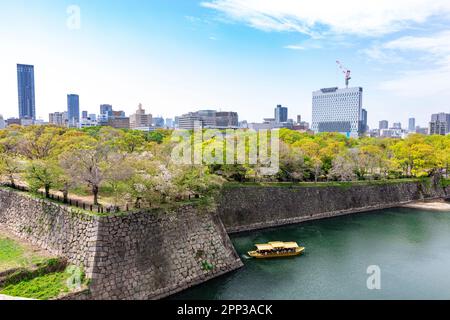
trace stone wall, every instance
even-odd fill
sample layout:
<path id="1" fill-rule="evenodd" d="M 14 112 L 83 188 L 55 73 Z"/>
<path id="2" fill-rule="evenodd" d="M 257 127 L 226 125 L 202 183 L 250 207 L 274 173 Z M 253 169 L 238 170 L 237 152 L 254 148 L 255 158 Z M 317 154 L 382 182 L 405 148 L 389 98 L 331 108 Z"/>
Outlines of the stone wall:
<path id="1" fill-rule="evenodd" d="M 101 220 L 98 232 L 97 251 L 91 289 L 93 296 L 100 298 L 120 299 L 124 297 L 128 299 L 155 299 L 164 297 L 240 267 L 242 264 L 218 216 L 206 213 L 198 213 L 193 207 L 185 207 L 176 212 L 158 215 L 150 214 L 134 214 L 121 217 L 109 217 Z M 213 269 L 208 271 L 207 264 Z"/>
<path id="2" fill-rule="evenodd" d="M 191 206 L 182 207 L 174 212 L 132 213 L 121 216 L 97 216 L 48 201 L 34 198 L 27 194 L 0 188 L 0 225 L 7 228 L 15 234 L 77 265 L 84 267 L 87 275 L 91 280 L 89 293 L 74 294 L 73 299 L 156 299 L 165 297 L 240 267 L 243 265 L 226 232 L 237 232 L 300 222 L 357 212 L 396 206 L 415 200 L 445 197 L 449 194 L 437 183 L 400 183 L 379 185 L 364 185 L 344 187 L 266 187 L 250 186 L 225 189 L 217 213 L 200 213 Z"/>
<path id="3" fill-rule="evenodd" d="M 436 182 L 413 182 L 409 183 L 397 183 L 327 187 L 275 187 L 245 186 L 228 188 L 224 190 L 219 209 L 220 216 L 226 228 L 229 233 L 252 230 L 290 224 L 353 213 L 398 206 L 416 200 L 438 198 L 447 196 L 447 191 Z"/>
<path id="4" fill-rule="evenodd" d="M 14 191 L 0 189 L 0 225 L 8 229 L 17 236 L 22 238 L 44 249 L 57 256 L 66 258 L 69 263 L 85 267 L 85 271 L 88 276 L 92 274 L 99 217 L 88 215 L 55 203 L 34 198 L 27 194 Z"/>
<path id="5" fill-rule="evenodd" d="M 222 223 L 216 214 L 206 213 L 199 213 L 193 207 L 187 206 L 171 213 L 134 213 L 123 216 L 95 216 L 44 200 L 36 199 L 26 194 L 0 189 L 0 225 L 7 228 L 15 234 L 57 255 L 66 258 L 70 263 L 85 267 L 86 275 L 91 279 L 89 299 L 159 299 L 240 267 L 242 263 L 233 247 Z M 86 293 L 78 297 L 87 298 Z"/>

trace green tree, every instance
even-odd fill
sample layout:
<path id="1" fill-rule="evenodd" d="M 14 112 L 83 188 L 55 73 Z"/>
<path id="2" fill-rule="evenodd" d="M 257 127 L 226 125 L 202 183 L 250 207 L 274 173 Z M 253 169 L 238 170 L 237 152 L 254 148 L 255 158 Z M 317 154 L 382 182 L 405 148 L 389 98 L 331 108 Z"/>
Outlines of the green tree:
<path id="1" fill-rule="evenodd" d="M 47 158 L 51 156 L 54 149 L 56 145 L 56 141 L 62 132 L 63 129 L 57 127 L 49 126 L 31 126 L 22 129 L 22 133 L 18 148 L 19 152 L 25 157 L 30 160 L 39 160 Z"/>
<path id="2" fill-rule="evenodd" d="M 280 142 L 280 169 L 278 175 L 278 179 L 282 181 L 302 181 L 305 176 L 306 169 L 305 165 L 304 156 L 302 152 L 299 148 L 292 147 L 283 142 Z"/>
<path id="3" fill-rule="evenodd" d="M 98 198 L 100 187 L 107 175 L 111 165 L 107 162 L 111 154 L 111 150 L 109 145 L 100 141 L 87 148 L 82 148 L 73 150 L 66 155 L 63 162 L 61 164 L 67 175 L 70 175 L 74 177 L 77 184 L 85 183 L 90 187 L 94 198 L 94 204 L 99 205 Z"/>
<path id="4" fill-rule="evenodd" d="M 0 177 L 5 177 L 13 188 L 14 187 L 16 186 L 16 176 L 21 173 L 22 169 L 21 171 L 22 166 L 20 161 L 15 157 L 10 155 L 10 154 L 4 152 L 0 152 Z"/>
<path id="5" fill-rule="evenodd" d="M 25 178 L 32 192 L 38 192 L 43 187 L 45 191 L 45 195 L 48 199 L 50 196 L 50 189 L 55 185 L 56 185 L 59 172 L 58 168 L 55 162 L 51 161 L 38 160 L 34 160 L 29 163 L 26 169 L 26 173 Z"/>
<path id="6" fill-rule="evenodd" d="M 125 193 L 127 189 L 127 185 L 133 177 L 134 172 L 129 160 L 126 155 L 118 153 L 112 153 L 108 158 L 108 163 L 109 167 L 105 174 L 105 182 L 110 186 L 113 196 L 114 205 L 118 205 L 123 202 Z"/>

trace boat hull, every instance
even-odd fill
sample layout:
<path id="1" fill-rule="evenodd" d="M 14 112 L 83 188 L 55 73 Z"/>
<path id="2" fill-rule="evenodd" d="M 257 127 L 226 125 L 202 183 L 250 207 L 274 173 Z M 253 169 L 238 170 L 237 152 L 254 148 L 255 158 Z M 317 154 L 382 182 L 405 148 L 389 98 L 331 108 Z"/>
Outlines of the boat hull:
<path id="1" fill-rule="evenodd" d="M 305 249 L 306 248 L 298 248 L 295 252 L 271 254 L 268 254 L 264 255 L 259 253 L 255 251 L 251 251 L 247 254 L 251 257 L 258 259 L 270 259 L 287 257 L 291 257 L 298 256 L 304 253 Z"/>

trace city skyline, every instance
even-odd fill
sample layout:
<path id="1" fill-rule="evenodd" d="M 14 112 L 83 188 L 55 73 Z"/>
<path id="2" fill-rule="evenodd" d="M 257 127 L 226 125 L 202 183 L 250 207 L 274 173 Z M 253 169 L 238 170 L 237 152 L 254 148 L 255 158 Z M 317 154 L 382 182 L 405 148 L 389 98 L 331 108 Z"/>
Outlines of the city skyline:
<path id="1" fill-rule="evenodd" d="M 15 30 L 15 35 L 5 35 L 5 52 L 0 64 L 4 71 L 0 76 L 0 84 L 5 91 L 0 107 L 4 118 L 17 117 L 17 76 L 14 69 L 17 63 L 27 63 L 35 66 L 37 118 L 47 119 L 48 113 L 65 110 L 67 93 L 76 92 L 81 98 L 80 110 L 97 111 L 99 105 L 107 102 L 131 115 L 141 102 L 150 113 L 171 118 L 193 110 L 212 108 L 237 111 L 242 119 L 254 123 L 271 114 L 274 106 L 281 104 L 289 108 L 291 115 L 301 114 L 304 120 L 311 122 L 311 93 L 317 89 L 335 86 L 344 87 L 344 78 L 335 64 L 337 58 L 353 71 L 350 86 L 365 88 L 364 108 L 369 111 L 369 126 L 375 129 L 382 118 L 406 124 L 412 116 L 420 126 L 428 125 L 430 113 L 449 112 L 450 90 L 446 90 L 450 79 L 448 32 L 450 5 L 444 1 L 435 1 L 432 6 L 420 0 L 409 6 L 401 1 L 397 4 L 382 4 L 374 11 L 373 1 L 368 1 L 367 10 L 356 4 L 357 13 L 377 14 L 391 8 L 393 13 L 387 18 L 371 20 L 372 25 L 358 17 L 354 25 L 340 21 L 349 15 L 334 17 L 329 12 L 342 12 L 335 4 L 326 6 L 322 1 L 309 5 L 311 21 L 307 22 L 301 12 L 302 2 L 287 1 L 275 7 L 251 1 L 244 7 L 242 1 L 186 1 L 176 6 L 171 6 L 161 1 L 143 4 L 136 1 L 112 5 L 100 0 L 95 3 L 79 0 L 81 22 L 79 28 L 70 28 L 67 24 L 69 3 L 54 4 L 49 1 L 27 4 L 27 11 L 18 3 L 4 3 L 0 14 L 2 21 Z M 342 8 L 348 7 L 353 1 L 343 1 Z M 286 20 L 288 9 L 293 12 L 291 19 Z M 16 41 L 18 37 L 27 37 L 28 41 Z M 324 9 L 314 11 L 319 2 Z M 242 16 L 235 15 L 240 8 Z M 31 22 L 21 25 L 24 20 Z"/>
<path id="2" fill-rule="evenodd" d="M 104 114 L 109 114 L 104 109 L 107 107 L 110 111 L 108 112 L 112 114 L 113 106 L 109 104 L 100 104 L 100 113 L 91 113 L 91 110 L 81 109 L 79 101 L 79 94 L 67 94 L 67 106 L 66 111 L 68 114 L 68 119 L 69 125 L 72 121 L 75 124 L 80 122 L 80 116 L 82 112 L 91 115 L 100 116 Z M 288 118 L 288 107 L 284 107 L 281 105 L 277 105 L 275 109 L 275 122 L 283 123 L 294 119 L 290 117 Z M 34 98 L 34 65 L 29 65 L 17 64 L 18 70 L 18 80 L 19 78 L 19 67 L 23 68 L 25 67 L 31 70 L 33 75 L 32 86 L 32 94 Z M 30 118 L 27 116 L 20 116 L 22 110 L 20 97 L 23 90 L 20 80 L 18 81 L 19 101 L 19 118 Z M 408 131 L 412 133 L 411 126 L 411 120 L 413 120 L 416 125 L 416 117 L 408 117 Z M 361 110 L 365 116 L 365 124 L 368 125 L 367 110 L 363 108 L 361 103 Z M 281 117 L 280 112 L 281 108 L 283 111 L 283 119 L 286 121 L 277 121 L 277 117 Z M 48 119 L 50 123 L 52 123 L 51 118 L 55 112 L 53 111 L 49 113 Z M 384 119 L 378 122 L 378 127 L 379 128 L 381 122 L 388 122 L 393 121 Z M 172 118 L 168 118 L 160 115 L 161 120 L 162 119 L 174 120 Z M 393 122 L 396 124 L 403 125 L 403 121 Z M 359 87 L 350 87 L 349 89 L 362 89 Z M 336 87 L 332 89 L 337 89 L 341 90 L 346 88 Z M 426 122 L 425 127 L 429 126 L 431 122 Z M 301 118 L 304 115 L 297 115 L 297 119 Z M 36 111 L 34 106 L 33 111 L 34 116 Z M 415 126 L 415 128 L 425 128 L 420 126 Z M 327 90 L 330 88 L 323 88 L 320 90 Z M 45 120 L 41 118 L 36 120 L 45 121 Z M 377 127 L 375 126 L 369 129 L 376 129 Z M 314 101 L 311 108 L 314 109 Z M 313 118 L 309 121 L 313 124 Z M 175 115 L 174 118 L 178 117 L 181 115 Z M 313 92 L 313 102 L 314 100 L 314 96 L 315 92 Z M 124 117 L 126 112 L 122 111 Z M 439 112 L 440 114 L 444 114 L 446 112 Z M 138 107 L 142 107 L 141 102 Z M 243 121 L 248 122 L 245 118 Z M 11 119 L 15 119 L 15 117 L 11 117 Z M 60 113 L 57 110 L 56 113 Z M 203 108 L 202 110 L 207 110 Z M 433 121 L 432 117 L 431 121 Z"/>

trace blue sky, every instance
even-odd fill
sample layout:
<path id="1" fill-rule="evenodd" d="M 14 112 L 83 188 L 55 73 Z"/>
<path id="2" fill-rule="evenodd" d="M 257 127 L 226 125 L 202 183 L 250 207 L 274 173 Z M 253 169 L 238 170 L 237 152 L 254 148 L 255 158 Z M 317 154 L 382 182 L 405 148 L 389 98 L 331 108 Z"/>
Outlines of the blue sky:
<path id="1" fill-rule="evenodd" d="M 344 80 L 334 61 L 341 60 L 354 73 L 351 85 L 365 87 L 364 104 L 369 113 L 369 124 L 374 128 L 380 120 L 401 121 L 406 127 L 408 117 L 415 116 L 421 125 L 426 125 L 432 112 L 450 111 L 450 0 L 343 0 L 339 1 L 325 0 L 182 0 L 120 1 L 116 0 L 30 1 L 0 1 L 0 47 L 2 54 L 0 61 L 0 113 L 6 117 L 17 116 L 17 90 L 16 63 L 35 64 L 37 115 L 46 120 L 49 112 L 66 110 L 66 93 L 79 93 L 82 110 L 97 114 L 100 103 L 108 103 L 131 114 L 140 102 L 155 116 L 173 117 L 189 111 L 207 108 L 238 111 L 242 120 L 255 121 L 272 116 L 276 104 L 288 105 L 292 119 L 299 113 L 309 122 L 311 116 L 311 92 L 324 87 L 344 86 Z M 69 28 L 67 8 L 74 4 L 80 8 L 80 28 Z"/>

